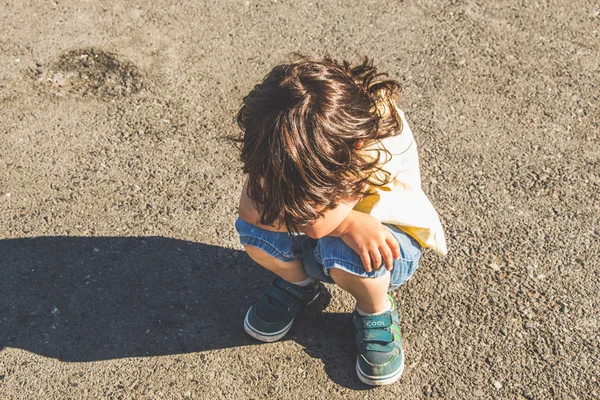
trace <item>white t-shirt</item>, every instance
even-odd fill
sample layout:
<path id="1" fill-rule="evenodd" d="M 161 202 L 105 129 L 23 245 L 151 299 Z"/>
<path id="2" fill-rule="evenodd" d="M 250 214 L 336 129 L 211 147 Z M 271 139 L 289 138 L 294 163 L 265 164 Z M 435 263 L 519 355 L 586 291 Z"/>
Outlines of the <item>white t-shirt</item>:
<path id="1" fill-rule="evenodd" d="M 367 213 L 377 218 L 384 223 L 393 224 L 414 238 L 423 246 L 431 249 L 443 255 L 447 254 L 446 239 L 438 214 L 429 199 L 422 190 L 421 185 L 419 162 L 416 143 L 411 130 L 402 111 L 397 109 L 402 119 L 403 129 L 401 134 L 387 138 L 365 149 L 367 151 L 384 146 L 391 154 L 391 158 L 382 165 L 383 169 L 391 174 L 391 180 L 387 185 L 380 187 L 372 187 L 372 193 L 359 201 L 353 209 Z M 385 154 L 381 157 L 385 161 Z"/>

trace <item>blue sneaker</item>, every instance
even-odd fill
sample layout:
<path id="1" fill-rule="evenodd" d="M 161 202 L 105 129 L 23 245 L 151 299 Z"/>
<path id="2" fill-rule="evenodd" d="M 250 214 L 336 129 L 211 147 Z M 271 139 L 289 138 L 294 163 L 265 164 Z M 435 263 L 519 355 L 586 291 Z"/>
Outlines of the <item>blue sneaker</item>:
<path id="1" fill-rule="evenodd" d="M 356 370 L 359 379 L 366 384 L 376 386 L 392 384 L 400 378 L 404 369 L 404 356 L 402 348 L 402 341 L 397 310 L 392 297 L 387 295 L 392 305 L 392 309 L 384 314 L 375 316 L 362 316 L 356 311 L 352 314 L 355 333 L 357 353 Z"/>
<path id="2" fill-rule="evenodd" d="M 290 329 L 297 314 L 306 306 L 311 303 L 318 297 L 321 284 L 319 282 L 315 282 L 304 287 L 297 286 L 278 277 L 266 290 L 256 302 L 247 312 L 244 322 L 244 329 L 251 336 L 259 340 L 266 342 L 273 342 L 278 340 L 285 336 Z"/>

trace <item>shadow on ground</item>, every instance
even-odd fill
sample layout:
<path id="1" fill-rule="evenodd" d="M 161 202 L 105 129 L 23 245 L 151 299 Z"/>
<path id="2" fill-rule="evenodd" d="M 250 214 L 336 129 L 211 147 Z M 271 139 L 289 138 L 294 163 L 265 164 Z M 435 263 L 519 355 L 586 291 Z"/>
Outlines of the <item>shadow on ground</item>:
<path id="1" fill-rule="evenodd" d="M 243 252 L 216 246 L 160 237 L 39 237 L 35 238 L 0 240 L 0 350 L 11 346 L 68 362 L 96 361 L 128 357 L 156 356 L 195 352 L 249 345 L 263 345 L 244 334 L 242 323 L 247 308 L 273 278 L 269 273 L 256 266 Z M 333 314 L 321 313 L 330 300 L 327 292 L 319 303 L 299 317 L 302 326 L 293 328 L 286 340 L 293 340 L 302 345 L 310 356 L 321 359 L 330 378 L 338 384 L 355 389 L 365 388 L 355 376 L 353 341 L 348 314 Z"/>

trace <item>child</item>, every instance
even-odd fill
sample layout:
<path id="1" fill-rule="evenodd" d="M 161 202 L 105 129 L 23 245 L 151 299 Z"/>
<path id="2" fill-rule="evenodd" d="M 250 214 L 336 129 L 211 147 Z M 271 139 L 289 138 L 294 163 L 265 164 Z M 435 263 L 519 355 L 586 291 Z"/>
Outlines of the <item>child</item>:
<path id="1" fill-rule="evenodd" d="M 422 245 L 446 254 L 445 238 L 437 213 L 421 189 L 416 144 L 402 112 L 395 106 L 400 85 L 379 72 L 367 58 L 356 67 L 330 59 L 314 60 L 303 58 L 295 62 L 277 66 L 244 99 L 244 104 L 238 115 L 238 123 L 243 131 L 241 157 L 246 178 L 242 191 L 236 228 L 242 245 L 252 260 L 279 276 L 248 311 L 244 323 L 245 332 L 258 340 L 270 342 L 280 339 L 288 332 L 298 312 L 318 297 L 321 281 L 337 284 L 356 298 L 356 308 L 352 315 L 357 351 L 356 371 L 360 380 L 368 385 L 386 385 L 397 381 L 405 368 L 397 310 L 392 297 L 387 294 L 411 277 L 420 259 Z"/>

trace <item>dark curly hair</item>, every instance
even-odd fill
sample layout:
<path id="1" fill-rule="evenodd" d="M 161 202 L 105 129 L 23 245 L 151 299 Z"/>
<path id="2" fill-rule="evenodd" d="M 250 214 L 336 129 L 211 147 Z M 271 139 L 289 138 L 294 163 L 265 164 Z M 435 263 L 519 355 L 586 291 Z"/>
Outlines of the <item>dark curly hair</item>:
<path id="1" fill-rule="evenodd" d="M 284 224 L 289 232 L 298 232 L 298 227 L 322 216 L 324 211 L 335 208 L 341 200 L 356 200 L 369 193 L 369 186 L 380 186 L 388 183 L 390 176 L 379 167 L 390 153 L 384 148 L 364 150 L 382 139 L 400 134 L 402 122 L 394 103 L 400 91 L 399 83 L 378 72 L 372 61 L 365 57 L 361 64 L 353 67 L 346 60 L 341 63 L 329 58 L 317 60 L 302 57 L 294 62 L 276 66 L 243 100 L 243 104 L 237 116 L 237 121 L 244 134 L 240 137 L 243 172 L 248 174 L 248 193 L 260 214 L 260 223 L 267 225 Z"/>

